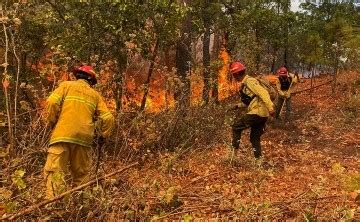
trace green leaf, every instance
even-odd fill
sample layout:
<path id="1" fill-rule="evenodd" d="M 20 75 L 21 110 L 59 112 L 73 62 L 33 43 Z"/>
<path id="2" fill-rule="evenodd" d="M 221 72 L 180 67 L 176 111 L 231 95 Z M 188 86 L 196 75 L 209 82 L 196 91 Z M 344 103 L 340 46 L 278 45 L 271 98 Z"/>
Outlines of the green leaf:
<path id="1" fill-rule="evenodd" d="M 345 170 L 345 168 L 339 163 L 335 163 L 332 167 L 332 172 L 338 174 L 340 174 L 344 172 Z"/>
<path id="2" fill-rule="evenodd" d="M 189 222 L 193 221 L 193 217 L 191 215 L 187 214 L 183 216 L 183 218 L 184 222 Z"/>
<path id="3" fill-rule="evenodd" d="M 25 171 L 21 170 L 16 170 L 14 175 L 17 177 L 18 177 L 22 178 L 25 174 Z"/>
<path id="4" fill-rule="evenodd" d="M 341 218 L 342 220 L 340 221 L 349 222 L 353 221 L 355 215 L 356 209 L 348 209 L 350 210 L 345 210 L 341 213 L 343 213 L 343 217 Z"/>
<path id="5" fill-rule="evenodd" d="M 16 202 L 8 202 L 7 204 L 6 202 L 5 209 L 7 213 L 11 213 L 15 212 L 15 211 L 17 207 L 17 206 Z"/>
<path id="6" fill-rule="evenodd" d="M 304 216 L 305 221 L 308 222 L 315 222 L 316 221 L 313 214 L 311 212 L 307 211 Z"/>
<path id="7" fill-rule="evenodd" d="M 24 180 L 23 179 L 24 174 L 25 176 L 25 171 L 23 170 L 17 170 L 13 173 L 12 178 L 13 185 L 14 183 L 20 191 L 21 190 L 25 188 L 26 188 L 26 184 Z"/>

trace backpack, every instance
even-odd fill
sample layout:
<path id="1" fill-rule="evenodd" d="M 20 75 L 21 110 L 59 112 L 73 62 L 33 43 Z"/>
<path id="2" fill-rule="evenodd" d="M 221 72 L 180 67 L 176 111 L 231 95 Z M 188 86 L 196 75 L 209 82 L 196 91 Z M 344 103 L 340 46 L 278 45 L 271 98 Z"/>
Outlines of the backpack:
<path id="1" fill-rule="evenodd" d="M 262 76 L 256 76 L 258 77 L 253 77 L 251 78 L 255 78 L 259 83 L 269 94 L 271 101 L 273 102 L 276 100 L 278 93 L 274 85 L 267 79 Z M 251 102 L 256 96 L 257 95 L 252 96 L 252 97 L 243 92 L 244 87 L 246 87 L 246 85 L 243 85 L 240 90 L 239 93 L 241 100 L 244 104 L 248 106 Z"/>
<path id="2" fill-rule="evenodd" d="M 257 79 L 261 86 L 269 93 L 271 101 L 275 101 L 277 97 L 277 93 L 278 94 L 276 89 L 274 85 L 270 83 L 270 81 L 264 77 L 263 76 L 259 76 L 254 78 Z"/>

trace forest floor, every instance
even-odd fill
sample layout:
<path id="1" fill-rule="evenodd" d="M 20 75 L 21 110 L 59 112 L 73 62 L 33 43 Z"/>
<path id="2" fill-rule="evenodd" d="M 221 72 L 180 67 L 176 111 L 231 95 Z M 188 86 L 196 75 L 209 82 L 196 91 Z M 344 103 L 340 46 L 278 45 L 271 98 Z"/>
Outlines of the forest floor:
<path id="1" fill-rule="evenodd" d="M 360 129 L 358 108 L 347 105 L 351 95 L 354 79 L 359 79 L 360 74 L 352 74 L 351 78 L 347 77 L 339 80 L 335 96 L 331 94 L 331 85 L 325 85 L 310 91 L 303 92 L 293 96 L 293 116 L 292 123 L 276 122 L 271 118 L 262 139 L 263 161 L 255 161 L 251 149 L 248 131 L 242 135 L 241 151 L 232 161 L 228 157 L 231 134 L 230 127 L 223 132 L 224 136 L 223 140 L 217 144 L 204 144 L 203 148 L 181 155 L 175 152 L 160 152 L 156 157 L 143 163 L 141 167 L 130 169 L 121 175 L 108 180 L 101 190 L 101 194 L 95 201 L 103 206 L 95 206 L 90 203 L 81 205 L 88 218 L 116 221 L 121 219 L 136 220 L 182 220 L 186 221 L 219 219 L 224 221 L 233 220 L 287 220 L 304 221 L 327 220 L 360 221 Z M 105 173 L 117 168 L 121 168 L 124 164 L 117 161 L 107 161 L 104 166 Z M 32 216 L 44 219 L 49 218 L 50 212 L 41 211 Z M 306 80 L 298 85 L 296 91 L 308 88 L 311 80 Z M 330 77 L 321 77 L 316 79 L 315 86 L 328 81 Z M 76 218 L 76 215 L 66 215 L 61 216 Z M 33 181 L 40 181 L 39 175 Z M 100 192 L 94 188 L 93 192 Z"/>
<path id="2" fill-rule="evenodd" d="M 138 192 L 132 196 L 138 207 L 127 209 L 131 217 L 154 215 L 153 219 L 225 219 L 252 219 L 256 220 L 289 219 L 313 221 L 330 219 L 341 220 L 360 219 L 360 126 L 356 120 L 358 113 L 349 113 L 343 108 L 347 106 L 350 79 L 346 78 L 343 82 L 339 81 L 337 95 L 331 95 L 331 85 L 325 85 L 314 90 L 297 94 L 293 98 L 293 122 L 287 123 L 270 121 L 262 140 L 264 159 L 261 163 L 254 160 L 250 145 L 248 132 L 243 135 L 241 151 L 233 162 L 227 159 L 231 134 L 230 128 L 224 134 L 224 144 L 209 144 L 202 150 L 179 157 L 174 153 L 164 153 L 157 159 L 146 164 L 142 169 L 127 173 L 126 184 Z M 310 87 L 310 79 L 298 85 L 297 91 Z M 329 80 L 328 76 L 317 79 L 314 85 L 318 85 Z"/>

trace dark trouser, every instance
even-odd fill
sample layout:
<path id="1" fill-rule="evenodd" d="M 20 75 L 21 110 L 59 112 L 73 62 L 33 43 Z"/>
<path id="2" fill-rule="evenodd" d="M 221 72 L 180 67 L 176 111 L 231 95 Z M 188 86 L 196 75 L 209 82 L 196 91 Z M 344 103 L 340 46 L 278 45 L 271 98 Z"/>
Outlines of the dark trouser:
<path id="1" fill-rule="evenodd" d="M 281 111 L 283 107 L 284 101 L 285 103 L 286 109 L 285 120 L 288 121 L 290 120 L 291 108 L 291 97 L 287 98 L 283 97 L 279 97 L 278 100 L 276 108 L 275 118 L 278 119 L 279 119 Z"/>
<path id="2" fill-rule="evenodd" d="M 236 119 L 234 123 L 232 126 L 232 145 L 234 149 L 239 149 L 240 145 L 241 134 L 244 129 L 251 128 L 250 137 L 250 141 L 254 150 L 255 159 L 261 157 L 261 147 L 260 140 L 261 136 L 264 132 L 265 122 L 266 124 L 267 118 L 268 117 L 261 117 L 257 115 L 253 114 L 246 114 L 242 116 L 237 120 Z"/>

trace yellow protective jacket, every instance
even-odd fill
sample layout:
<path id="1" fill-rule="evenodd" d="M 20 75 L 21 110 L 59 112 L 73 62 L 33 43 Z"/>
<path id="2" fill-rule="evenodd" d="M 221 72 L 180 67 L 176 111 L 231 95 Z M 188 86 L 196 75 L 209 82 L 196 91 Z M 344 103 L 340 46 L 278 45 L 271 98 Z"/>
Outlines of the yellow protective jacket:
<path id="1" fill-rule="evenodd" d="M 47 122 L 53 128 L 50 141 L 50 145 L 60 142 L 66 142 L 91 147 L 94 136 L 95 122 L 98 121 L 100 134 L 105 138 L 109 137 L 114 125 L 114 117 L 107 108 L 100 94 L 96 91 L 84 80 L 80 80 L 74 81 L 66 81 L 61 83 L 47 99 L 47 106 L 45 112 L 45 118 Z"/>
<path id="2" fill-rule="evenodd" d="M 247 107 L 247 114 L 255 114 L 262 117 L 269 117 L 269 111 L 274 111 L 274 105 L 270 98 L 270 96 L 267 90 L 262 87 L 257 79 L 246 75 L 242 81 L 241 83 L 243 88 L 242 91 L 247 95 L 251 97 L 254 97 L 251 102 Z M 242 103 L 243 104 L 239 106 L 246 106 L 246 105 Z"/>
<path id="3" fill-rule="evenodd" d="M 281 90 L 281 84 L 279 78 L 276 79 L 276 86 L 280 97 L 282 97 L 289 98 L 291 95 L 293 89 L 296 84 L 297 82 L 298 84 L 299 78 L 299 77 L 295 75 L 290 73 L 289 76 L 291 77 L 290 88 L 287 90 Z"/>

